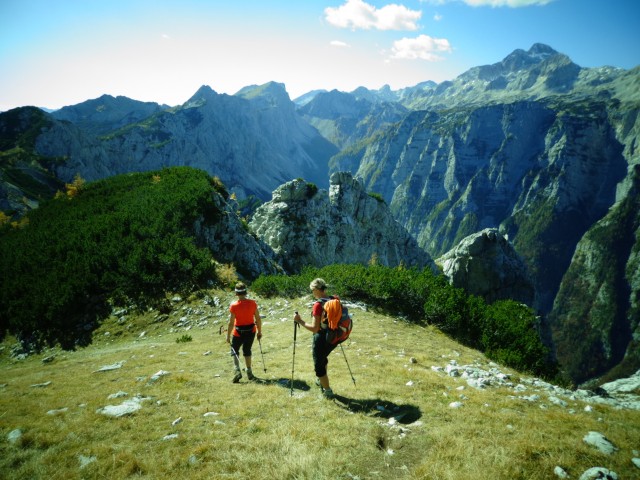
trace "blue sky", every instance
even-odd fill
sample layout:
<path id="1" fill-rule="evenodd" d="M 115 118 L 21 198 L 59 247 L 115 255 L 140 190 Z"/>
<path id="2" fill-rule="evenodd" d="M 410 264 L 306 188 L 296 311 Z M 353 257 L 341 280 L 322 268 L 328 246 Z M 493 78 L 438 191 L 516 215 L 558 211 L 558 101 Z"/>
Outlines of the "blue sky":
<path id="1" fill-rule="evenodd" d="M 183 104 L 201 85 L 208 85 L 219 93 L 233 94 L 245 86 L 275 81 L 283 83 L 292 99 L 314 89 L 351 91 L 359 86 L 375 89 L 387 84 L 394 90 L 429 80 L 439 82 L 452 79 L 472 67 L 498 62 L 517 48 L 528 50 L 536 41 L 547 44 L 584 67 L 613 66 L 628 69 L 640 66 L 640 0 L 211 0 L 0 0 L 0 111 L 27 105 L 55 108 L 78 103 L 107 94 L 173 105 Z"/>

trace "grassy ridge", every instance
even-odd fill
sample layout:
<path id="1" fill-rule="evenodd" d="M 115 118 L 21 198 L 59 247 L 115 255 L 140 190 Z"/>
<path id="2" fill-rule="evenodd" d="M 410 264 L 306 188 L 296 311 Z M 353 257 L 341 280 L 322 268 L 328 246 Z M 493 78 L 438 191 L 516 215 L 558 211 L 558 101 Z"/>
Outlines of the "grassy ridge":
<path id="1" fill-rule="evenodd" d="M 462 479 L 484 477 L 499 480 L 555 478 L 552 470 L 559 464 L 574 478 L 592 466 L 601 465 L 612 469 L 622 478 L 634 478 L 638 469 L 630 461 L 640 426 L 637 413 L 595 404 L 589 413 L 581 402 L 571 401 L 566 409 L 549 402 L 543 393 L 540 403 L 515 398 L 535 392 L 516 393 L 510 388 L 471 389 L 463 380 L 432 371 L 431 366 L 444 366 L 454 359 L 461 365 L 476 363 L 490 369 L 489 360 L 477 351 L 459 344 L 430 326 L 420 326 L 397 317 L 352 308 L 357 328 L 344 348 L 356 381 L 355 387 L 339 350 L 330 355 L 329 376 L 340 401 L 325 401 L 314 384 L 309 335 L 299 330 L 295 356 L 294 395 L 290 395 L 293 352 L 293 310 L 309 313 L 311 297 L 281 298 L 256 297 L 264 320 L 262 346 L 267 370 L 265 374 L 258 345 L 254 348 L 254 370 L 260 382 L 231 384 L 232 363 L 218 326 L 227 324 L 227 306 L 234 296 L 226 292 L 210 292 L 221 299 L 218 307 L 196 300 L 176 307 L 164 322 L 156 311 L 103 322 L 90 347 L 75 351 L 50 350 L 18 362 L 8 357 L 10 343 L 0 350 L 0 434 L 4 440 L 13 429 L 22 429 L 22 437 L 14 444 L 0 441 L 0 477 L 18 479 L 179 478 L 202 479 Z M 116 405 L 138 393 L 147 399 L 140 410 L 127 418 L 108 418 L 95 411 L 107 405 Z M 619 452 L 608 457 L 581 441 L 591 430 L 601 432 L 618 446 Z M 196 319 L 189 330 L 175 326 L 183 316 Z M 123 361 L 121 369 L 96 373 L 96 369 Z M 149 378 L 161 369 L 170 373 L 154 383 Z M 520 374 L 502 367 L 518 385 Z M 128 398 L 107 399 L 121 390 Z M 452 401 L 462 401 L 462 408 L 449 408 Z M 193 341 L 176 342 L 187 333 Z M 54 356 L 53 362 L 42 363 L 43 358 Z M 46 387 L 31 386 L 50 382 Z"/>

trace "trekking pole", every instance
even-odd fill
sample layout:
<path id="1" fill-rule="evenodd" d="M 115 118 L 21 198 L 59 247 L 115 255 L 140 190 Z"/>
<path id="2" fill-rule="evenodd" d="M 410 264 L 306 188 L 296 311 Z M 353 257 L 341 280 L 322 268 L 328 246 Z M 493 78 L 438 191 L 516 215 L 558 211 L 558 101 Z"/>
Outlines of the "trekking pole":
<path id="1" fill-rule="evenodd" d="M 266 365 L 265 367 L 264 357 L 261 344 L 261 340 L 259 337 L 258 339 L 260 350 L 260 351 L 262 359 L 263 367 L 265 373 L 267 372 Z"/>
<path id="2" fill-rule="evenodd" d="M 294 321 L 294 340 L 293 351 L 292 366 L 292 370 L 290 388 L 290 395 L 293 396 L 293 383 L 294 377 L 295 355 L 296 343 L 297 331 L 298 323 Z M 298 311 L 295 311 L 295 314 L 298 315 Z"/>
<path id="3" fill-rule="evenodd" d="M 238 355 L 234 349 L 233 346 L 230 346 L 231 351 L 233 355 L 234 355 L 238 362 L 238 365 L 240 365 L 240 360 Z"/>
<path id="4" fill-rule="evenodd" d="M 342 344 L 340 344 L 340 347 L 342 351 L 343 355 L 349 371 L 353 382 L 354 384 L 354 388 L 356 388 L 357 390 L 356 381 L 353 375 L 347 359 L 346 355 L 342 346 Z"/>
<path id="5" fill-rule="evenodd" d="M 240 360 L 238 355 L 235 351 L 231 345 L 230 344 L 230 348 L 231 352 L 235 357 L 238 362 L 238 365 L 240 365 Z M 219 331 L 219 335 L 221 335 L 225 330 L 226 332 L 226 328 L 222 326 L 220 326 Z"/>

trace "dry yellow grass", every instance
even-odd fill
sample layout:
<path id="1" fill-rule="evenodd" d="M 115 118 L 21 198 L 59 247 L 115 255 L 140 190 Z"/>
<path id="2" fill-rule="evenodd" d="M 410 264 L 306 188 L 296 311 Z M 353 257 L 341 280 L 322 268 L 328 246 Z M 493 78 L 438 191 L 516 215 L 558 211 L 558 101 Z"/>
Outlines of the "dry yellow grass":
<path id="1" fill-rule="evenodd" d="M 584 404 L 570 401 L 567 408 L 514 399 L 511 389 L 457 390 L 466 382 L 430 370 L 432 365 L 444 366 L 453 358 L 460 364 L 489 363 L 479 352 L 463 347 L 432 328 L 416 326 L 388 316 L 354 309 L 355 330 L 344 349 L 356 382 L 355 387 L 339 348 L 330 356 L 329 373 L 338 401 L 323 400 L 315 384 L 310 352 L 311 334 L 299 330 L 295 356 L 294 395 L 290 395 L 293 343 L 292 311 L 308 312 L 310 298 L 291 300 L 257 298 L 264 320 L 263 348 L 266 374 L 257 341 L 254 348 L 253 369 L 260 381 L 231 384 L 232 362 L 219 327 L 226 324 L 230 293 L 212 292 L 222 299 L 220 307 L 209 306 L 196 299 L 188 306 L 197 312 L 190 315 L 181 303 L 167 321 L 157 322 L 155 313 L 129 317 L 123 324 L 111 318 L 96 333 L 93 346 L 73 352 L 49 351 L 21 360 L 10 359 L 8 340 L 0 354 L 0 478 L 22 479 L 177 478 L 204 479 L 475 479 L 554 479 L 553 468 L 559 464 L 575 479 L 588 468 L 601 465 L 617 472 L 621 479 L 638 478 L 640 471 L 631 462 L 633 449 L 640 449 L 640 418 L 637 412 L 594 406 L 592 412 L 584 412 Z M 145 397 L 140 410 L 128 417 L 112 418 L 96 413 L 100 407 L 119 404 L 137 395 Z M 581 440 L 592 429 L 612 440 L 620 450 L 608 457 Z M 195 321 L 206 317 L 207 325 L 186 330 L 172 326 L 184 315 Z M 10 443 L 6 436 L 16 428 L 24 433 L 16 443 Z M 121 369 L 96 373 L 96 369 L 122 361 Z M 161 369 L 170 373 L 153 382 L 149 378 Z M 107 399 L 116 392 L 127 392 L 126 398 Z M 448 406 L 465 395 L 459 410 Z M 185 333 L 193 338 L 190 342 L 176 343 Z M 42 359 L 53 354 L 56 359 L 45 364 Z"/>

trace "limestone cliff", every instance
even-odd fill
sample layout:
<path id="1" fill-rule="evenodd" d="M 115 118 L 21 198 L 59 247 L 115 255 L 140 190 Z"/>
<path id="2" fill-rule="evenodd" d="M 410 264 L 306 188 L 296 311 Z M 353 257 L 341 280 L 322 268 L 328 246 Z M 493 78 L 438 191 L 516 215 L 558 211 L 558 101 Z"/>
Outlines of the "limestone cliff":
<path id="1" fill-rule="evenodd" d="M 605 217 L 594 225 L 578 243 L 569 268 L 563 279 L 550 316 L 558 358 L 574 380 L 581 382 L 608 373 L 604 380 L 630 375 L 640 368 L 640 166 L 635 165 L 633 176 L 633 183 L 622 201 L 615 205 Z"/>
<path id="2" fill-rule="evenodd" d="M 367 263 L 373 259 L 383 265 L 428 266 L 435 268 L 429 256 L 391 215 L 384 201 L 367 194 L 361 183 L 345 172 L 338 172 L 331 175 L 329 191 L 318 190 L 316 186 L 299 179 L 288 182 L 275 190 L 271 200 L 258 208 L 249 225 L 256 235 L 273 248 L 285 269 L 290 272 L 297 272 L 307 265 L 319 267 L 336 263 Z"/>
<path id="3" fill-rule="evenodd" d="M 236 213 L 238 205 L 233 201 L 226 201 L 219 195 L 215 195 L 211 198 L 217 210 L 223 213 L 217 217 L 215 222 L 206 221 L 204 217 L 197 219 L 194 226 L 194 232 L 199 242 L 209 248 L 217 262 L 225 264 L 233 264 L 239 274 L 248 279 L 254 279 L 261 275 L 267 275 L 283 273 L 283 269 L 277 262 L 276 256 L 270 247 L 260 240 L 251 235 Z"/>

